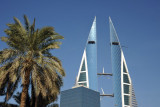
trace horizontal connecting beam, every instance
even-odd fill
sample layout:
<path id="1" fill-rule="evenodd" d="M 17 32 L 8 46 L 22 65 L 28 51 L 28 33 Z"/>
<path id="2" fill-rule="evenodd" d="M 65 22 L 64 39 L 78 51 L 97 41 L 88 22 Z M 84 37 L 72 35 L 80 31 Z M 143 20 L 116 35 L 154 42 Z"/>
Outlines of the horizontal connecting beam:
<path id="1" fill-rule="evenodd" d="M 97 73 L 97 75 L 107 75 L 112 76 L 114 74 L 108 73 Z"/>
<path id="2" fill-rule="evenodd" d="M 102 94 L 99 96 L 105 97 L 103 96 L 114 97 L 114 94 Z"/>

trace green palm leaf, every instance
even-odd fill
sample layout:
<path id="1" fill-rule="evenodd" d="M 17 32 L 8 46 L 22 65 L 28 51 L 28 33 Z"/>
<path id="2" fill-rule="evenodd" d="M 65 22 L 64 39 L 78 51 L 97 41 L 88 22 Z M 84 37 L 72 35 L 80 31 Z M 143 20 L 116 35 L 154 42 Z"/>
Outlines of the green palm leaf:
<path id="1" fill-rule="evenodd" d="M 21 79 L 22 83 L 22 87 L 23 87 L 21 95 L 20 107 L 25 107 L 27 106 L 25 101 L 26 101 L 28 93 L 29 84 L 31 83 L 32 87 L 32 97 L 32 101 L 36 101 L 31 103 L 32 106 L 38 106 L 38 100 L 42 99 L 46 101 L 46 105 L 56 100 L 57 96 L 60 92 L 60 88 L 63 84 L 62 79 L 65 75 L 64 69 L 63 69 L 61 61 L 50 52 L 51 49 L 56 49 L 60 48 L 61 42 L 58 40 L 64 39 L 64 37 L 55 32 L 54 28 L 52 27 L 44 27 L 40 29 L 36 29 L 35 26 L 35 18 L 32 25 L 30 25 L 30 23 L 26 15 L 24 15 L 24 20 L 25 26 L 23 26 L 19 20 L 15 17 L 14 18 L 14 22 L 16 23 L 7 24 L 8 28 L 4 30 L 7 36 L 5 36 L 1 37 L 1 40 L 7 43 L 9 47 L 8 49 L 3 49 L 0 53 L 0 95 L 6 94 L 5 98 L 6 102 L 13 96 L 13 94 L 17 87 Z"/>

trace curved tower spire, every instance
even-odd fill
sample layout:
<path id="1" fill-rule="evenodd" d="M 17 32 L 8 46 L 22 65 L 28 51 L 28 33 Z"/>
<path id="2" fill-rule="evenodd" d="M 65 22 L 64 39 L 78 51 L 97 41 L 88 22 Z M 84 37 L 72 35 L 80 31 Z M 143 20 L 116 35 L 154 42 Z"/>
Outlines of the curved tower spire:
<path id="1" fill-rule="evenodd" d="M 98 90 L 97 81 L 97 46 L 96 29 L 96 16 L 95 18 L 92 25 L 88 38 L 85 49 L 84 50 L 84 51 L 81 62 L 78 74 L 76 81 L 76 86 L 79 85 L 80 85 L 84 86 L 93 90 Z"/>
<path id="2" fill-rule="evenodd" d="M 124 55 L 119 41 L 117 34 L 110 17 L 109 18 L 110 30 L 110 34 L 111 50 L 111 60 L 112 64 L 113 80 L 114 97 L 115 100 L 114 105 L 115 103 L 115 107 L 138 107 L 137 104 L 135 97 L 134 91 L 132 85 L 132 83 L 128 70 Z"/>

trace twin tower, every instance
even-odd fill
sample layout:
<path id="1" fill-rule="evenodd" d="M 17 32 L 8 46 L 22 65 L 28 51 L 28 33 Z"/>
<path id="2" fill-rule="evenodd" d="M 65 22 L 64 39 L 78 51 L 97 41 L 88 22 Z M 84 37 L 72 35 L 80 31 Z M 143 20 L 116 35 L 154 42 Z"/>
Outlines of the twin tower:
<path id="1" fill-rule="evenodd" d="M 111 55 L 112 73 L 113 79 L 114 105 L 116 107 L 137 107 L 137 104 L 133 88 L 132 83 L 128 70 L 127 66 L 120 42 L 117 35 L 116 31 L 111 20 L 111 18 L 109 18 L 110 32 L 110 37 L 111 51 Z M 97 45 L 96 26 L 96 18 L 95 16 L 89 35 L 83 54 L 79 70 L 76 80 L 75 88 L 76 87 L 82 86 L 90 89 L 96 91 L 98 91 L 97 64 Z"/>

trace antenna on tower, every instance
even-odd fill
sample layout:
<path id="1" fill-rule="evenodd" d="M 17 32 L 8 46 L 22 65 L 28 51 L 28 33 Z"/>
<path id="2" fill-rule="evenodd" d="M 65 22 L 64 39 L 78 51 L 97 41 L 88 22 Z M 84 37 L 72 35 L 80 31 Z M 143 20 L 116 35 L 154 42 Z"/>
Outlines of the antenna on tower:
<path id="1" fill-rule="evenodd" d="M 102 73 L 97 73 L 97 75 L 101 75 L 99 76 L 103 75 L 107 76 L 106 75 L 112 76 L 112 74 L 110 73 L 104 73 L 104 66 L 103 69 Z"/>
<path id="2" fill-rule="evenodd" d="M 103 90 L 103 88 L 101 88 L 103 94 L 105 94 Z"/>
<path id="3" fill-rule="evenodd" d="M 103 88 L 101 88 L 102 92 L 102 94 L 100 95 L 103 99 L 104 96 L 114 97 L 114 94 L 105 94 Z M 112 76 L 112 74 L 110 73 L 105 73 L 104 70 L 104 66 L 102 72 L 103 73 L 97 73 L 97 75 L 104 76 L 108 76 L 106 75 Z M 102 99 L 101 98 L 101 100 L 102 100 Z"/>
<path id="4" fill-rule="evenodd" d="M 104 73 L 104 66 L 103 68 L 103 75 Z"/>
<path id="5" fill-rule="evenodd" d="M 99 96 L 104 97 L 105 96 L 114 97 L 114 94 L 105 94 L 104 90 L 102 89 L 104 88 L 101 88 L 102 92 L 103 93 Z"/>
<path id="6" fill-rule="evenodd" d="M 104 95 L 104 92 L 102 88 L 101 87 L 102 95 Z M 100 100 L 104 99 L 103 98 L 103 96 L 101 96 Z"/>

